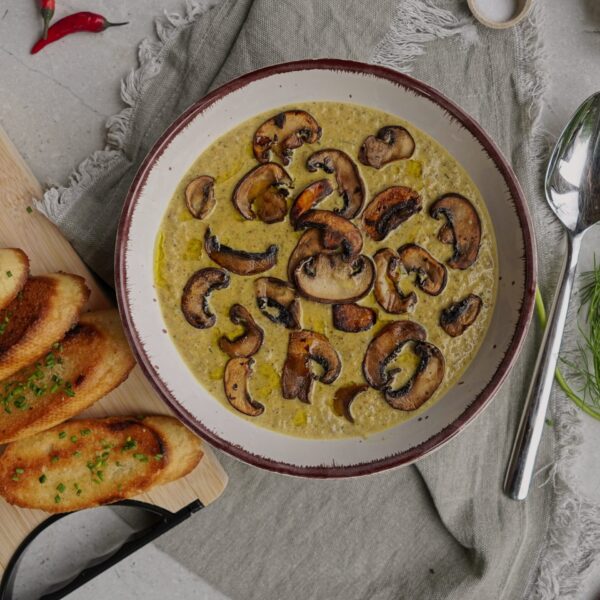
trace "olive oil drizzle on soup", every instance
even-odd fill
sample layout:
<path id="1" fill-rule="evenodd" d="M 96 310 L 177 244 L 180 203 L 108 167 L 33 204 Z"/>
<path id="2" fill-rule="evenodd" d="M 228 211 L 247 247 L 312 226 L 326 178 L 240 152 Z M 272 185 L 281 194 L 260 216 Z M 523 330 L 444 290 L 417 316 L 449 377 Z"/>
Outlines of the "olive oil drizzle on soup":
<path id="1" fill-rule="evenodd" d="M 197 159 L 181 181 L 167 207 L 156 241 L 154 263 L 155 283 L 167 329 L 183 359 L 205 389 L 236 414 L 260 426 L 294 436 L 320 438 L 365 437 L 422 414 L 456 384 L 478 350 L 492 318 L 497 282 L 497 259 L 494 234 L 483 199 L 464 169 L 439 143 L 406 121 L 381 111 L 349 103 L 306 102 L 264 113 L 242 123 L 211 144 Z M 399 286 L 404 295 L 414 291 L 419 299 L 411 312 L 399 315 L 389 314 L 378 304 L 372 291 L 357 303 L 377 312 L 376 326 L 360 333 L 346 333 L 333 327 L 332 306 L 300 298 L 302 328 L 325 335 L 340 355 L 342 366 L 339 376 L 330 386 L 314 380 L 310 404 L 282 397 L 281 379 L 290 330 L 266 318 L 257 307 L 254 284 L 256 278 L 268 276 L 287 281 L 287 259 L 304 231 L 294 231 L 288 214 L 282 222 L 267 224 L 258 219 L 245 220 L 232 202 L 233 189 L 243 176 L 259 164 L 253 153 L 253 135 L 261 124 L 279 112 L 292 109 L 308 111 L 323 129 L 319 142 L 298 146 L 285 168 L 293 180 L 287 207 L 308 184 L 328 177 L 335 191 L 316 207 L 328 211 L 342 206 L 334 175 L 319 171 L 312 173 L 306 169 L 307 158 L 320 149 L 333 148 L 342 150 L 353 159 L 365 183 L 365 207 L 380 192 L 391 186 L 408 186 L 420 194 L 423 209 L 390 232 L 384 240 L 376 242 L 365 233 L 360 216 L 352 220 L 363 232 L 363 254 L 373 256 L 381 247 L 396 250 L 407 243 L 420 245 L 447 268 L 447 287 L 437 296 L 428 295 L 416 286 L 414 274 L 403 274 Z M 365 384 L 362 365 L 367 346 L 380 329 L 391 322 L 407 318 L 425 327 L 428 342 L 439 348 L 445 359 L 445 377 L 431 398 L 413 412 L 394 409 L 385 401 L 383 393 L 370 387 L 358 395 L 350 407 L 354 423 L 333 411 L 333 397 L 337 389 L 352 384 Z M 217 322 L 210 328 L 200 329 L 190 326 L 181 310 L 182 290 L 193 273 L 205 267 L 221 268 L 210 259 L 204 248 L 204 236 L 208 225 L 221 244 L 249 252 L 262 252 L 274 243 L 278 248 L 277 264 L 263 274 L 244 276 L 229 273 L 229 287 L 213 291 L 207 300 Z M 264 342 L 256 354 L 248 387 L 251 397 L 265 407 L 260 415 L 251 417 L 234 410 L 224 393 L 224 369 L 229 358 L 217 345 L 223 334 L 232 339 L 243 332 L 243 327 L 231 323 L 228 310 L 235 303 L 243 304 L 264 332 Z M 481 220 L 481 240 L 477 261 L 464 271 L 446 265 L 453 254 L 453 244 L 439 242 L 438 233 L 447 220 L 431 218 L 428 210 L 439 197 L 453 192 L 469 199 Z M 396 160 L 378 169 L 360 163 L 357 156 L 364 139 L 390 124 L 405 127 L 414 139 L 415 149 L 409 159 Z M 475 322 L 457 337 L 451 337 L 439 325 L 440 311 L 474 293 L 483 301 Z M 195 219 L 186 206 L 185 191 L 190 182 L 203 174 L 214 178 L 215 207 L 207 218 Z M 400 370 L 393 384 L 398 387 L 409 381 L 420 361 L 408 343 L 387 367 Z M 271 161 L 281 162 L 272 153 Z"/>

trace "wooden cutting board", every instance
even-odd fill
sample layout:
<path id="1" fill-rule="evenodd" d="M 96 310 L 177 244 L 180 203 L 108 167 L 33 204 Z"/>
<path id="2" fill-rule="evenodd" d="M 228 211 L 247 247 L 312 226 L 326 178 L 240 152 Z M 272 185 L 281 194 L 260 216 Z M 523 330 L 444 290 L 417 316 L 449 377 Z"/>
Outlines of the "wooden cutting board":
<path id="1" fill-rule="evenodd" d="M 60 271 L 78 274 L 84 277 L 91 291 L 88 309 L 96 309 L 110 306 L 111 302 L 103 292 L 88 269 L 57 228 L 40 213 L 27 211 L 34 199 L 42 196 L 42 190 L 38 182 L 3 130 L 0 127 L 0 247 L 19 247 L 29 255 L 32 274 Z M 174 512 L 198 499 L 205 505 L 217 499 L 227 485 L 227 476 L 208 445 L 203 443 L 204 456 L 199 465 L 190 475 L 178 481 L 156 488 L 139 499 Z M 162 414 L 170 414 L 169 410 L 157 395 L 137 366 L 130 375 L 126 382 L 83 414 L 92 416 Z M 0 498 L 0 577 L 16 548 L 30 531 L 49 516 L 45 513 L 13 507 Z"/>

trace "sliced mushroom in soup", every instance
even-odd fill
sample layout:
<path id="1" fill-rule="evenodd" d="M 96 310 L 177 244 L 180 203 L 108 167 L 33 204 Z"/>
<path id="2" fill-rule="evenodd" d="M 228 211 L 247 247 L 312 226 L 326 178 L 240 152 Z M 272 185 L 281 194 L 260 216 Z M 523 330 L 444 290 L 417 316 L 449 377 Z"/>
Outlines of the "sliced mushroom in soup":
<path id="1" fill-rule="evenodd" d="M 208 298 L 212 291 L 227 288 L 230 282 L 230 277 L 225 271 L 215 268 L 206 268 L 198 271 L 191 275 L 184 288 L 181 299 L 181 309 L 187 322 L 194 327 L 200 329 L 206 329 L 212 327 L 216 321 L 216 317 L 211 311 L 208 302 Z"/>
<path id="2" fill-rule="evenodd" d="M 483 304 L 482 300 L 478 295 L 470 294 L 468 296 L 444 309 L 441 314 L 440 319 L 440 325 L 445 332 L 452 337 L 459 337 L 469 327 L 474 323 L 479 314 Z"/>
<path id="3" fill-rule="evenodd" d="M 422 210 L 422 201 L 420 196 L 416 191 L 404 186 L 394 186 L 384 190 L 376 195 L 366 208 L 363 214 L 363 221 L 366 232 L 374 241 L 380 241 L 386 238 L 390 232 Z"/>
<path id="4" fill-rule="evenodd" d="M 365 188 L 364 183 L 357 167 L 349 155 L 338 149 L 330 148 L 316 152 L 309 157 L 306 164 L 308 171 L 314 172 L 320 169 L 329 174 L 334 174 L 337 182 L 337 190 L 343 201 L 343 207 L 335 211 L 349 220 L 359 215 L 362 210 L 365 199 Z"/>
<path id="5" fill-rule="evenodd" d="M 361 146 L 359 153 L 359 161 L 365 165 L 379 169 L 389 163 L 397 160 L 411 158 L 415 148 L 415 143 L 413 138 L 405 128 L 400 126 L 385 126 L 379 130 L 375 136 L 371 135 L 366 138 Z"/>
<path id="6" fill-rule="evenodd" d="M 269 161 L 272 152 L 287 166 L 292 160 L 293 150 L 301 146 L 305 143 L 311 144 L 317 142 L 321 136 L 321 128 L 312 115 L 302 110 L 289 110 L 279 113 L 264 122 L 256 131 L 253 141 L 253 151 L 257 160 L 262 163 Z"/>
<path id="7" fill-rule="evenodd" d="M 458 194 L 448 194 L 439 199 L 431 206 L 430 211 L 431 216 L 437 219 L 443 216 L 447 218 L 447 224 L 442 227 L 438 234 L 438 239 L 444 243 L 452 244 L 454 249 L 453 255 L 448 261 L 448 265 L 453 268 L 463 270 L 469 268 L 477 259 L 479 252 L 481 240 L 481 222 L 478 214 L 472 203 L 466 198 Z"/>
<path id="8" fill-rule="evenodd" d="M 272 277 L 262 277 L 254 281 L 256 301 L 261 313 L 274 323 L 282 325 L 289 329 L 300 329 L 302 312 L 301 305 L 294 286 L 280 279 Z"/>
<path id="9" fill-rule="evenodd" d="M 234 249 L 228 246 L 221 244 L 216 236 L 212 234 L 210 228 L 207 228 L 204 240 L 205 249 L 209 257 L 216 263 L 227 270 L 239 275 L 252 275 L 264 272 L 274 267 L 277 262 L 278 247 L 274 245 L 270 245 L 264 252 L 248 252 L 241 250 Z"/>
<path id="10" fill-rule="evenodd" d="M 331 384 L 337 379 L 341 370 L 341 361 L 338 354 L 329 341 L 324 335 L 312 331 L 305 330 L 298 332 L 290 332 L 287 355 L 284 365 L 282 377 L 282 394 L 285 399 L 298 399 L 305 403 L 309 403 L 314 379 L 325 384 Z M 321 370 L 321 374 L 316 374 L 311 371 L 311 363 L 316 363 Z"/>
<path id="11" fill-rule="evenodd" d="M 292 181 L 288 173 L 279 165 L 275 163 L 266 163 L 251 170 L 239 181 L 233 193 L 232 200 L 237 209 L 246 220 L 253 220 L 257 216 L 262 221 L 268 224 L 283 221 L 288 211 L 287 199 Z"/>

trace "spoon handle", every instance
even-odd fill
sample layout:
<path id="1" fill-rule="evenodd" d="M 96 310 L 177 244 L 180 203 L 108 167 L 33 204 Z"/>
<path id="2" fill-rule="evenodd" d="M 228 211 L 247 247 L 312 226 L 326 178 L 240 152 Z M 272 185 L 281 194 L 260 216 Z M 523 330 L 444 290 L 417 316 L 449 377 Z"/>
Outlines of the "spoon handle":
<path id="1" fill-rule="evenodd" d="M 536 456 L 544 428 L 546 415 L 568 310 L 571 293 L 573 286 L 581 244 L 581 235 L 573 236 L 569 234 L 567 255 L 559 288 L 556 294 L 550 313 L 519 426 L 514 442 L 504 481 L 504 492 L 514 500 L 523 500 L 527 497 L 534 472 Z"/>

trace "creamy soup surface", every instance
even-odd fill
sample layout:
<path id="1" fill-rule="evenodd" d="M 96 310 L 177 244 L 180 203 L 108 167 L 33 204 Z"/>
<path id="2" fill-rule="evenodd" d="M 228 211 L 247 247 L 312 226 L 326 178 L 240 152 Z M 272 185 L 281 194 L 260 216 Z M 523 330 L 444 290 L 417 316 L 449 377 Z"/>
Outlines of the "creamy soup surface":
<path id="1" fill-rule="evenodd" d="M 242 123 L 209 145 L 181 180 L 167 206 L 156 240 L 154 263 L 155 284 L 168 333 L 197 380 L 218 402 L 256 425 L 289 435 L 313 438 L 365 437 L 421 415 L 455 386 L 480 347 L 492 317 L 497 285 L 497 260 L 494 233 L 483 198 L 463 167 L 435 140 L 406 121 L 381 111 L 351 103 L 305 102 L 263 113 Z M 313 383 L 310 404 L 282 398 L 281 377 L 288 346 L 289 330 L 265 317 L 256 305 L 254 280 L 265 275 L 287 280 L 287 260 L 303 232 L 294 230 L 287 216 L 282 222 L 269 224 L 243 218 L 231 201 L 235 186 L 246 173 L 258 165 L 251 142 L 259 125 L 279 112 L 298 108 L 309 112 L 323 129 L 320 141 L 294 149 L 291 163 L 285 167 L 294 182 L 287 205 L 310 183 L 328 177 L 335 191 L 316 207 L 328 211 L 342 206 L 334 175 L 306 170 L 306 161 L 317 149 L 334 148 L 345 151 L 355 162 L 366 187 L 365 207 L 377 193 L 393 185 L 407 186 L 419 192 L 424 208 L 392 231 L 384 240 L 376 242 L 363 232 L 363 253 L 372 257 L 379 248 L 397 249 L 407 243 L 418 244 L 444 265 L 453 255 L 453 245 L 439 241 L 438 232 L 447 220 L 431 218 L 428 208 L 444 194 L 457 193 L 469 199 L 480 217 L 482 235 L 477 261 L 466 270 L 447 268 L 447 286 L 438 296 L 430 296 L 417 287 L 414 274 L 403 274 L 399 288 L 405 294 L 415 291 L 418 301 L 410 314 L 392 315 L 383 310 L 371 292 L 357 303 L 375 309 L 378 320 L 372 329 L 358 333 L 345 333 L 333 327 L 332 306 L 301 298 L 302 328 L 325 335 L 340 355 L 343 368 L 333 384 Z M 367 346 L 382 326 L 399 319 L 411 319 L 427 329 L 427 341 L 439 348 L 445 359 L 445 377 L 431 398 L 413 412 L 391 408 L 380 391 L 370 388 L 356 397 L 351 407 L 354 423 L 333 411 L 333 395 L 341 386 L 365 383 L 361 367 Z M 203 240 L 208 225 L 222 244 L 249 252 L 262 252 L 271 244 L 278 245 L 278 263 L 266 273 L 249 276 L 231 274 L 229 287 L 211 292 L 208 303 L 217 320 L 213 327 L 201 329 L 190 326 L 181 311 L 181 293 L 191 274 L 204 267 L 220 267 L 207 256 Z M 263 413 L 253 418 L 234 410 L 225 396 L 223 378 L 228 356 L 217 346 L 220 336 L 236 337 L 244 330 L 230 321 L 229 310 L 234 303 L 245 305 L 264 332 L 264 342 L 254 357 L 254 366 L 248 387 L 251 397 L 265 407 Z M 365 138 L 387 125 L 405 126 L 415 141 L 415 151 L 409 159 L 393 161 L 379 169 L 361 164 L 356 157 Z M 476 294 L 484 301 L 476 321 L 458 337 L 450 337 L 439 325 L 441 311 L 470 294 Z M 201 174 L 213 176 L 216 207 L 206 219 L 196 219 L 189 213 L 185 199 L 186 186 Z M 408 343 L 387 368 L 399 369 L 394 385 L 403 386 L 414 374 L 419 361 Z M 352 221 L 362 229 L 360 217 Z"/>

